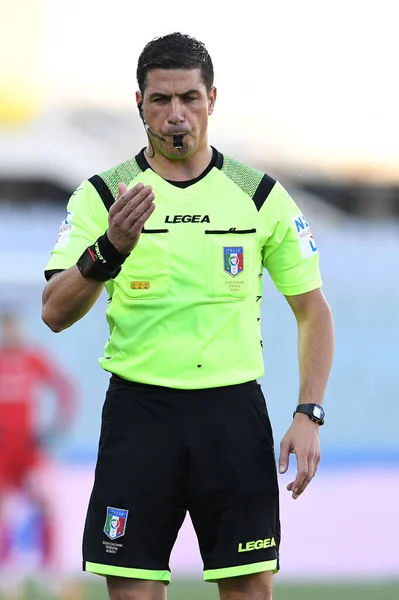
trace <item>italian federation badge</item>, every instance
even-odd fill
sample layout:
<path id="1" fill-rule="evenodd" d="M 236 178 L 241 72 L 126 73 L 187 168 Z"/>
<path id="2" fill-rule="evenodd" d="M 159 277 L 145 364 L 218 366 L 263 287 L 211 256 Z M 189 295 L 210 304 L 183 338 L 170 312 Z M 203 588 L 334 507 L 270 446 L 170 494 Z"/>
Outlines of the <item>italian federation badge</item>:
<path id="1" fill-rule="evenodd" d="M 127 518 L 128 514 L 128 510 L 110 507 L 107 507 L 107 512 L 106 519 L 103 532 L 112 540 L 122 537 L 125 534 Z"/>
<path id="2" fill-rule="evenodd" d="M 240 274 L 243 270 L 243 247 L 224 247 L 224 270 L 232 276 L 234 277 Z"/>

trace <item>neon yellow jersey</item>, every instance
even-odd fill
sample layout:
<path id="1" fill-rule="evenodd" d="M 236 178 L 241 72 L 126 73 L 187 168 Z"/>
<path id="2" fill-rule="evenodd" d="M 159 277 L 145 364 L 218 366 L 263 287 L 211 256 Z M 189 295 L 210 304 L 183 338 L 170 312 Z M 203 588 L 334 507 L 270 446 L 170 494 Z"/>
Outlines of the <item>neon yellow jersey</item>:
<path id="1" fill-rule="evenodd" d="M 117 196 L 118 182 L 125 182 L 129 188 L 140 182 L 154 187 L 156 209 L 147 222 L 136 247 L 123 265 L 120 274 L 106 284 L 109 299 L 107 313 L 110 335 L 100 362 L 104 369 L 132 381 L 175 388 L 194 389 L 232 385 L 259 378 L 264 374 L 260 318 L 263 268 L 267 269 L 278 290 L 285 295 L 297 295 L 321 287 L 318 252 L 308 224 L 300 210 L 279 182 L 262 173 L 222 155 L 214 149 L 212 163 L 197 180 L 178 184 L 165 181 L 149 167 L 142 152 L 133 159 L 83 182 L 70 198 L 66 220 L 62 223 L 59 236 L 46 270 L 63 270 L 74 265 L 86 247 L 92 244 L 108 228 L 108 208 Z"/>

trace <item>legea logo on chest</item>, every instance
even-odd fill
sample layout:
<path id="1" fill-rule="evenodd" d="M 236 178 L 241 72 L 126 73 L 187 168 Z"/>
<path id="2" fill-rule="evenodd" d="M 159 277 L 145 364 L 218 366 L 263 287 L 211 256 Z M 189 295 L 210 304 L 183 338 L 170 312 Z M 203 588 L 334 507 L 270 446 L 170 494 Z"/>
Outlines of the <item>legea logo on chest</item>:
<path id="1" fill-rule="evenodd" d="M 165 219 L 165 223 L 210 223 L 210 219 L 209 215 L 191 215 L 188 214 L 184 215 L 167 215 Z"/>

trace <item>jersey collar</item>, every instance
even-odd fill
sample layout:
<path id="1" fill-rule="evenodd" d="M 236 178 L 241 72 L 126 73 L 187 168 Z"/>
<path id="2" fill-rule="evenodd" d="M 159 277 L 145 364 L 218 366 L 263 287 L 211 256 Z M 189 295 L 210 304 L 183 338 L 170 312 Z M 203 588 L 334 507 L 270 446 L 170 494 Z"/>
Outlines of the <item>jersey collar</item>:
<path id="1" fill-rule="evenodd" d="M 212 157 L 210 162 L 204 171 L 197 177 L 193 179 L 184 181 L 178 181 L 164 180 L 176 187 L 186 188 L 196 183 L 205 177 L 214 167 L 220 170 L 223 165 L 223 155 L 219 152 L 212 146 Z M 145 150 L 144 148 L 134 157 L 138 165 L 143 172 L 150 168 L 152 170 L 145 157 Z"/>

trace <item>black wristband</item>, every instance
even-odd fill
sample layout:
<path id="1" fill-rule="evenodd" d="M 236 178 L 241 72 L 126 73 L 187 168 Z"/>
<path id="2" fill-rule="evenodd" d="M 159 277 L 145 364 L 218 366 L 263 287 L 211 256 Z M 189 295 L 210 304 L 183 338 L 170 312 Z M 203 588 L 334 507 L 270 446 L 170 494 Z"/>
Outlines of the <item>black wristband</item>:
<path id="1" fill-rule="evenodd" d="M 83 277 L 91 278 L 100 281 L 107 281 L 118 276 L 121 270 L 121 266 L 128 256 L 119 252 L 110 241 L 106 234 L 100 236 L 96 242 L 85 250 L 77 262 L 77 266 Z"/>
<path id="2" fill-rule="evenodd" d="M 110 241 L 106 233 L 102 234 L 90 248 L 91 248 L 95 254 L 98 265 L 102 270 L 113 272 L 121 266 L 130 254 L 121 254 Z"/>

